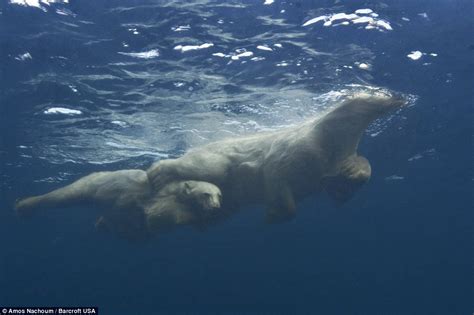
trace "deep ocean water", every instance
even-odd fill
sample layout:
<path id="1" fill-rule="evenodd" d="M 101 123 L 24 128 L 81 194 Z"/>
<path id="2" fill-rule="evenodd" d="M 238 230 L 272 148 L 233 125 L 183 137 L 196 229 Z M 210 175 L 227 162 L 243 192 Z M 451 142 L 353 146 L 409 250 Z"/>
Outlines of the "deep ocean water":
<path id="1" fill-rule="evenodd" d="M 474 311 L 473 244 L 473 52 L 473 2 L 465 0 L 413 1 L 303 1 L 133 0 L 111 1 L 43 0 L 5 0 L 0 3 L 0 235 L 0 306 L 98 306 L 101 314 L 469 314 Z M 96 232 L 93 225 L 97 213 L 90 209 L 68 209 L 46 212 L 28 220 L 19 220 L 12 207 L 17 197 L 44 193 L 94 171 L 148 167 L 153 161 L 181 156 L 188 149 L 218 139 L 293 126 L 323 111 L 346 91 L 359 86 L 379 86 L 415 96 L 409 107 L 374 123 L 365 134 L 358 150 L 372 162 L 372 179 L 350 201 L 339 208 L 324 194 L 300 202 L 296 219 L 284 224 L 265 225 L 261 206 L 252 207 L 203 232 L 183 228 L 142 244 L 129 243 L 111 235 Z"/>

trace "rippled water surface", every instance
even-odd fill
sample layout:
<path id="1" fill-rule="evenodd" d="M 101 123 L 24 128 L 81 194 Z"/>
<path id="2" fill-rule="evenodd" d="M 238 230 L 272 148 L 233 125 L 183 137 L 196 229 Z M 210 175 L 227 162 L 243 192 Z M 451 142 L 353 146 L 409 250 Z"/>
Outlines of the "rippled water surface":
<path id="1" fill-rule="evenodd" d="M 472 243 L 472 187 L 473 23 L 473 2 L 460 0 L 418 1 L 210 1 L 145 1 L 2 0 L 0 6 L 0 200 L 2 253 L 0 257 L 0 305 L 98 306 L 102 314 L 138 314 L 166 312 L 260 314 L 469 314 L 473 312 Z M 320 115 L 352 91 L 375 87 L 398 91 L 410 98 L 409 106 L 370 125 L 359 148 L 372 163 L 373 179 L 348 203 L 338 208 L 324 196 L 301 201 L 296 220 L 280 225 L 263 225 L 263 211 L 258 207 L 246 209 L 229 220 L 202 233 L 184 229 L 143 244 L 131 244 L 93 230 L 95 212 L 82 209 L 49 212 L 25 222 L 15 217 L 12 204 L 21 196 L 44 193 L 96 170 L 145 168 L 158 159 L 178 157 L 191 148 L 219 139 L 298 125 Z"/>

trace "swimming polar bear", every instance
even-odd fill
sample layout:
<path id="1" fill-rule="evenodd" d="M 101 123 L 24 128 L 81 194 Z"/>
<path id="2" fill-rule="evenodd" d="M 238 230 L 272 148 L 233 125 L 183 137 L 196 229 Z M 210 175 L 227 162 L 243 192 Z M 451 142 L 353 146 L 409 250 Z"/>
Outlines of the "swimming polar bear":
<path id="1" fill-rule="evenodd" d="M 264 203 L 266 207 L 266 221 L 277 222 L 288 220 L 296 214 L 296 201 L 322 190 L 326 191 L 332 198 L 339 202 L 347 201 L 360 186 L 369 180 L 372 170 L 367 159 L 357 154 L 358 143 L 364 131 L 371 122 L 390 111 L 398 108 L 407 103 L 403 97 L 380 89 L 370 91 L 354 93 L 321 117 L 307 122 L 299 126 L 278 131 L 258 134 L 215 142 L 190 151 L 178 159 L 157 161 L 148 169 L 147 173 L 153 189 L 158 189 L 170 181 L 184 179 L 198 180 L 213 183 L 221 189 L 225 200 L 224 207 L 231 205 L 237 207 L 251 203 Z"/>
<path id="2" fill-rule="evenodd" d="M 95 224 L 97 229 L 113 232 L 125 238 L 132 240 L 142 239 L 155 232 L 159 232 L 165 228 L 181 225 L 204 226 L 212 217 L 216 217 L 216 211 L 221 207 L 222 197 L 220 189 L 211 183 L 196 181 L 175 181 L 168 184 L 155 193 L 149 189 L 150 185 L 145 171 L 139 170 L 122 170 L 113 172 L 99 172 L 88 175 L 71 184 L 43 195 L 30 197 L 20 200 L 16 204 L 16 210 L 20 216 L 29 216 L 42 209 L 58 208 L 83 204 L 97 206 L 104 211 Z"/>
<path id="3" fill-rule="evenodd" d="M 173 182 L 188 181 L 206 182 L 215 186 L 224 200 L 216 217 L 225 217 L 243 205 L 264 203 L 266 207 L 266 222 L 278 222 L 288 220 L 296 214 L 297 200 L 324 190 L 338 202 L 344 202 L 371 177 L 371 168 L 367 159 L 357 154 L 358 143 L 364 131 L 371 122 L 383 115 L 404 105 L 404 98 L 380 89 L 353 93 L 319 118 L 313 119 L 299 126 L 278 131 L 218 141 L 190 151 L 180 158 L 158 161 L 147 170 L 124 170 L 110 173 L 106 176 L 102 173 L 93 173 L 64 188 L 59 189 L 43 196 L 26 198 L 17 204 L 17 211 L 24 213 L 35 211 L 40 207 L 70 205 L 85 199 L 93 199 L 109 209 L 108 217 L 121 233 L 136 232 L 161 225 L 148 222 L 144 218 L 152 212 L 147 205 Z M 166 211 L 157 207 L 156 212 L 172 216 L 167 225 L 178 225 L 182 222 L 197 220 L 193 215 L 191 220 L 187 215 L 192 212 L 187 209 L 181 219 L 167 207 Z M 164 199 L 173 204 L 173 193 Z M 183 213 L 178 205 L 175 213 Z M 204 216 L 204 221 L 210 217 Z M 135 219 L 123 220 L 131 217 Z"/>

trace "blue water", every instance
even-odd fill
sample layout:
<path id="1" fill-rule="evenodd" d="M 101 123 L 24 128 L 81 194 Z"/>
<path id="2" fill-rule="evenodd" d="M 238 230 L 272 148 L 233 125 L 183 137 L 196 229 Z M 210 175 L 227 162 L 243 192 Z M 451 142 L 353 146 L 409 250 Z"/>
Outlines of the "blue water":
<path id="1" fill-rule="evenodd" d="M 3 0 L 0 5 L 0 97 L 0 306 L 98 306 L 101 314 L 469 314 L 473 313 L 473 110 L 473 1 L 453 0 L 421 1 L 279 1 L 264 6 L 264 1 L 68 1 L 27 6 Z M 372 163 L 373 177 L 353 199 L 339 208 L 323 194 L 300 202 L 296 219 L 279 225 L 264 225 L 262 207 L 244 209 L 230 219 L 203 232 L 183 228 L 143 243 L 131 243 L 93 229 L 96 211 L 78 208 L 50 211 L 25 221 L 14 216 L 13 201 L 22 196 L 44 193 L 94 171 L 147 167 L 155 160 L 182 155 L 187 149 L 213 140 L 293 125 L 319 113 L 342 92 L 358 85 L 380 86 L 414 96 L 411 106 L 370 126 L 358 150 Z M 303 23 L 319 16 L 346 13 L 368 8 L 373 9 L 372 24 L 340 19 L 325 27 L 322 20 L 303 27 Z M 415 50 L 422 53 L 417 61 L 406 56 Z M 181 51 L 179 45 L 196 47 Z"/>

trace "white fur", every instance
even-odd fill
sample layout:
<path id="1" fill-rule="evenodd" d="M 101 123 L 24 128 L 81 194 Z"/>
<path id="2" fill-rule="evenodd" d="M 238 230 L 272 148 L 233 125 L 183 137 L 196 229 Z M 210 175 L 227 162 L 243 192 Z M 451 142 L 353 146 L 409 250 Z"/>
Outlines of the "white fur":
<path id="1" fill-rule="evenodd" d="M 16 206 L 18 213 L 27 215 L 40 208 L 66 206 L 89 201 L 97 203 L 105 210 L 104 219 L 99 219 L 99 225 L 109 220 L 120 234 L 136 235 L 141 231 L 153 230 L 184 224 L 206 224 L 216 218 L 224 218 L 240 206 L 252 203 L 265 203 L 267 208 L 266 217 L 269 222 L 277 222 L 291 218 L 295 213 L 297 200 L 325 189 L 338 202 L 346 201 L 363 184 L 370 178 L 371 170 L 369 162 L 363 157 L 357 155 L 357 146 L 366 127 L 376 118 L 403 105 L 404 100 L 389 93 L 379 90 L 353 94 L 321 117 L 294 128 L 215 142 L 193 150 L 178 159 L 158 161 L 146 171 L 132 170 L 93 173 L 67 186 L 41 196 L 27 198 L 19 201 Z"/>
<path id="2" fill-rule="evenodd" d="M 220 187 L 225 200 L 225 205 L 238 205 L 264 202 L 267 207 L 267 219 L 272 222 L 284 220 L 294 215 L 296 200 L 325 188 L 336 199 L 347 200 L 353 192 L 370 177 L 370 165 L 365 158 L 356 156 L 358 143 L 366 127 L 375 119 L 389 111 L 404 104 L 402 99 L 383 92 L 357 93 L 348 98 L 321 118 L 310 121 L 298 127 L 269 133 L 257 134 L 251 136 L 220 141 L 193 150 L 178 159 L 160 161 L 152 165 L 147 171 L 148 176 L 153 185 L 154 189 L 158 189 L 170 181 L 182 179 L 203 181 L 213 183 Z M 347 187 L 336 193 L 338 185 Z"/>

